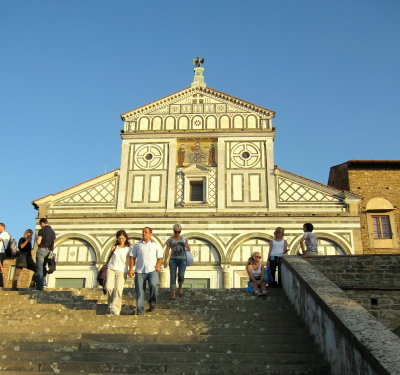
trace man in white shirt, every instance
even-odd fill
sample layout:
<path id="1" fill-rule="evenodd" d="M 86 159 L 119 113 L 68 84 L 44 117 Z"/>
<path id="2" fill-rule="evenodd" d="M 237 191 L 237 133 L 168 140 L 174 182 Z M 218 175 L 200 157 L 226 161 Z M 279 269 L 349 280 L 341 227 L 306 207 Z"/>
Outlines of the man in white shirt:
<path id="1" fill-rule="evenodd" d="M 3 264 L 5 257 L 5 250 L 7 247 L 10 239 L 10 235 L 9 234 L 5 229 L 5 225 L 4 223 L 0 223 L 0 273 L 1 271 L 0 280 L 0 287 L 3 287 Z"/>
<path id="2" fill-rule="evenodd" d="M 135 276 L 135 287 L 137 311 L 138 315 L 144 315 L 144 286 L 147 280 L 148 281 L 150 294 L 149 302 L 150 306 L 148 312 L 154 311 L 157 299 L 159 284 L 159 275 L 161 264 L 163 260 L 163 252 L 159 244 L 152 240 L 152 229 L 149 227 L 145 227 L 142 232 L 143 240 L 135 244 L 135 245 L 131 251 L 129 259 L 129 277 Z M 136 265 L 135 269 L 132 268 Z"/>

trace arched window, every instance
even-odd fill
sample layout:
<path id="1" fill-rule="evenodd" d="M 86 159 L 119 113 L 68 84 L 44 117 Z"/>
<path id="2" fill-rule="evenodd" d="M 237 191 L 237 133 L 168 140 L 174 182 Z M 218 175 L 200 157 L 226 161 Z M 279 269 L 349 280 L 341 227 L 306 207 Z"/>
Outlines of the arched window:
<path id="1" fill-rule="evenodd" d="M 56 247 L 55 246 L 54 252 L 57 256 L 57 263 L 80 264 L 96 264 L 96 254 L 92 246 L 86 241 L 81 239 L 75 238 L 71 238 L 66 240 Z"/>
<path id="2" fill-rule="evenodd" d="M 232 255 L 232 262 L 236 262 L 245 264 L 253 252 L 260 252 L 262 257 L 262 261 L 266 263 L 269 249 L 269 242 L 267 239 L 259 238 L 250 238 L 241 243 L 234 251 Z"/>
<path id="3" fill-rule="evenodd" d="M 221 261 L 219 253 L 217 249 L 208 241 L 204 239 L 196 238 L 189 238 L 188 241 L 192 253 L 194 258 L 194 263 L 196 266 L 201 265 L 220 265 Z"/>
<path id="4" fill-rule="evenodd" d="M 327 239 L 319 238 L 318 241 L 318 255 L 344 255 L 346 254 L 344 250 L 342 249 L 340 245 L 339 245 L 333 241 Z"/>

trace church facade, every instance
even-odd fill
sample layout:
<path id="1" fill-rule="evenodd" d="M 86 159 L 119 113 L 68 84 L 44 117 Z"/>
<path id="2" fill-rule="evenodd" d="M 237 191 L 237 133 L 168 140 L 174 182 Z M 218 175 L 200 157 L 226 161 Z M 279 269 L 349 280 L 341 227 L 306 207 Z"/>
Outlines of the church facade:
<path id="1" fill-rule="evenodd" d="M 186 272 L 186 286 L 217 288 L 241 287 L 248 279 L 243 267 L 252 251 L 261 251 L 265 262 L 270 240 L 277 225 L 284 227 L 291 254 L 295 254 L 299 247 L 303 223 L 310 222 L 314 224 L 321 254 L 353 254 L 362 252 L 358 206 L 361 198 L 355 194 L 330 187 L 278 168 L 274 163 L 274 146 L 275 128 L 271 125 L 275 115 L 273 111 L 211 88 L 205 84 L 202 65 L 194 67 L 194 80 L 190 87 L 123 114 L 122 151 L 120 168 L 60 192 L 33 201 L 39 217 L 47 217 L 57 235 L 55 252 L 58 258 L 58 269 L 49 279 L 48 287 L 96 287 L 97 270 L 107 258 L 117 230 L 124 229 L 134 241 L 139 240 L 143 226 L 150 226 L 153 231 L 153 238 L 163 246 L 172 232 L 172 226 L 176 223 L 181 224 L 196 261 Z M 161 286 L 166 287 L 169 282 L 169 272 L 162 271 Z"/>

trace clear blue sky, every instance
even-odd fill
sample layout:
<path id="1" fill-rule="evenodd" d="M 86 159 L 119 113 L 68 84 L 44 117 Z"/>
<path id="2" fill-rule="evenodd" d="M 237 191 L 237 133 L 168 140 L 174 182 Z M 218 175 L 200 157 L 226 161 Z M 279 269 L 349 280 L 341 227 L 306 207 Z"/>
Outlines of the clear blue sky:
<path id="1" fill-rule="evenodd" d="M 275 164 L 284 169 L 323 183 L 327 182 L 330 167 L 351 159 L 399 159 L 400 55 L 400 1 L 396 0 L 278 0 L 129 1 L 115 0 L 0 0 L 0 97 L 1 203 L 0 220 L 14 237 L 19 237 L 24 229 L 34 226 L 36 213 L 30 201 L 62 190 L 119 167 L 121 146 L 120 131 L 123 125 L 118 115 L 191 85 L 193 74 L 191 59 L 199 55 L 205 58 L 205 79 L 208 86 L 276 111 Z"/>

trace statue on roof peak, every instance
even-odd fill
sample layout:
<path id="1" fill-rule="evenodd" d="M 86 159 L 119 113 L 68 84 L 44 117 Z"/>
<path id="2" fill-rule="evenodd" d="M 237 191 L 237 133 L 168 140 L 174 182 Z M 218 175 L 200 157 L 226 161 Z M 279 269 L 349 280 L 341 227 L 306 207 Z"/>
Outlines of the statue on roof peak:
<path id="1" fill-rule="evenodd" d="M 193 59 L 192 61 L 195 66 L 197 67 L 201 67 L 204 62 L 204 58 L 197 57 L 197 59 Z"/>

